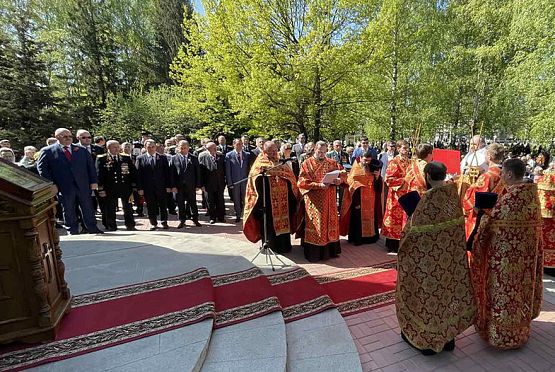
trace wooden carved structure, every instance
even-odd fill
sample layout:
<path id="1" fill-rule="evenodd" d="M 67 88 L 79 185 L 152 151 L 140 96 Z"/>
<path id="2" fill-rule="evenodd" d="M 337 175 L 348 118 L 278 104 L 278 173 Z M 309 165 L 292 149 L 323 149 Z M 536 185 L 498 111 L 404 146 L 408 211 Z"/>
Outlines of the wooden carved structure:
<path id="1" fill-rule="evenodd" d="M 55 228 L 55 211 L 56 205 L 51 182 L 15 165 L 0 159 L 0 344 L 15 341 L 36 342 L 54 339 L 58 325 L 63 315 L 70 311 L 70 292 L 64 279 L 64 269 L 58 234 Z"/>

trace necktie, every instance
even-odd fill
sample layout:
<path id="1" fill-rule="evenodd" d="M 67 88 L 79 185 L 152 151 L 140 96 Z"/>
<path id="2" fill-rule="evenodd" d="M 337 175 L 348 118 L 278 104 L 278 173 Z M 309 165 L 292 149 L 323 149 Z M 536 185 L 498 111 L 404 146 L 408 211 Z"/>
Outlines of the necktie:
<path id="1" fill-rule="evenodd" d="M 72 155 L 70 151 L 69 150 L 68 146 L 64 146 L 64 152 L 65 156 L 69 162 L 70 160 L 71 162 L 72 156 Z"/>
<path id="2" fill-rule="evenodd" d="M 241 168 L 242 166 L 242 155 L 239 151 L 238 156 L 238 158 L 240 166 Z"/>
<path id="3" fill-rule="evenodd" d="M 185 164 L 184 171 L 188 170 L 187 169 L 188 163 L 188 156 L 183 156 L 182 154 L 182 158 Z"/>

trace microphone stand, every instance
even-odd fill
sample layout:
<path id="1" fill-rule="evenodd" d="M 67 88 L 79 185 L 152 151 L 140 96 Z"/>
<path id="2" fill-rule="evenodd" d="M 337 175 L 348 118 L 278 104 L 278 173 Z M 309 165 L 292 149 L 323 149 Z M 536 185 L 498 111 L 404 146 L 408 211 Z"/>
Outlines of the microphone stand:
<path id="1" fill-rule="evenodd" d="M 272 259 L 272 255 L 284 266 L 289 266 L 284 262 L 280 258 L 271 248 L 269 244 L 268 234 L 267 217 L 266 183 L 265 178 L 268 178 L 267 172 L 272 170 L 285 164 L 280 162 L 280 163 L 266 169 L 264 169 L 258 174 L 251 175 L 243 179 L 233 183 L 233 186 L 245 182 L 249 179 L 261 175 L 262 177 L 262 201 L 263 223 L 263 236 L 262 240 L 261 245 L 258 252 L 255 256 L 250 262 L 253 263 L 260 254 L 264 254 L 266 262 L 267 265 L 269 260 L 272 271 L 276 271 Z"/>

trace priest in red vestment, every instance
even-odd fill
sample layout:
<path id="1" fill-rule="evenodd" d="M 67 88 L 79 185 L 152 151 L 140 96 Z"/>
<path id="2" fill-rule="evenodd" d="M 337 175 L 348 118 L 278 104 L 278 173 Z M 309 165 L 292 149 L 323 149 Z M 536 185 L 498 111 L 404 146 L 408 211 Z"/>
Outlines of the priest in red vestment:
<path id="1" fill-rule="evenodd" d="M 265 193 L 267 216 L 267 241 L 271 249 L 277 253 L 285 253 L 291 251 L 291 235 L 297 228 L 296 223 L 300 220 L 298 210 L 300 196 L 295 177 L 290 167 L 285 164 L 279 165 L 279 156 L 277 147 L 273 141 L 266 141 L 263 146 L 263 151 L 256 159 L 252 165 L 247 183 L 245 208 L 243 218 L 244 223 L 243 232 L 249 241 L 256 242 L 264 238 L 263 213 L 263 181 L 265 185 Z M 262 175 L 263 169 L 267 170 L 267 176 Z"/>
<path id="2" fill-rule="evenodd" d="M 347 177 L 348 190 L 344 193 L 341 211 L 340 226 L 340 234 L 344 236 L 348 234 L 348 241 L 356 245 L 375 243 L 379 238 L 379 228 L 382 222 L 381 213 L 381 195 L 383 183 L 380 172 L 382 164 L 381 161 L 373 159 L 371 151 L 367 151 L 359 159 L 355 161 Z"/>
<path id="3" fill-rule="evenodd" d="M 522 181 L 527 167 L 520 159 L 508 159 L 503 163 L 502 177 L 507 186 L 507 192 L 501 196 L 489 215 L 485 215 L 481 221 L 472 247 L 471 270 L 476 302 L 478 309 L 475 323 L 475 327 L 480 336 L 491 345 L 500 349 L 515 349 L 524 345 L 530 337 L 531 321 L 539 315 L 543 296 L 542 278 L 543 272 L 543 255 L 541 237 L 541 211 L 537 185 Z"/>
<path id="4" fill-rule="evenodd" d="M 405 194 L 407 190 L 407 184 L 405 180 L 406 171 L 410 163 L 409 155 L 409 145 L 405 140 L 401 140 L 396 143 L 399 155 L 390 161 L 387 167 L 384 183 L 388 186 L 389 190 L 387 197 L 386 206 L 382 226 L 381 233 L 386 239 L 386 247 L 390 253 L 395 253 L 398 251 L 399 241 L 404 224 L 404 213 L 398 201 L 399 197 Z"/>
<path id="5" fill-rule="evenodd" d="M 419 144 L 416 149 L 416 158 L 412 160 L 407 170 L 405 177 L 405 181 L 407 184 L 407 192 L 416 191 L 422 196 L 428 189 L 424 175 L 424 167 L 433 159 L 433 147 L 429 144 Z"/>
<path id="6" fill-rule="evenodd" d="M 542 222 L 543 248 L 544 250 L 544 269 L 551 274 L 555 273 L 555 162 L 553 162 L 548 169 L 545 170 L 538 180 L 538 185 L 539 197 L 541 206 Z"/>
<path id="7" fill-rule="evenodd" d="M 444 350 L 452 351 L 455 346 L 455 337 L 472 325 L 476 309 L 474 301 L 467 255 L 464 228 L 464 219 L 456 185 L 444 182 L 447 169 L 443 163 L 431 162 L 424 167 L 425 178 L 430 189 L 422 195 L 403 232 L 398 255 L 398 277 L 396 295 L 396 309 L 402 337 L 406 342 L 418 349 L 425 355 L 431 355 Z"/>
<path id="8" fill-rule="evenodd" d="M 501 178 L 501 168 L 500 166 L 504 159 L 505 155 L 504 147 L 497 143 L 491 143 L 486 150 L 486 157 L 488 165 L 488 170 L 484 173 L 480 175 L 476 182 L 467 188 L 463 202 L 463 208 L 466 218 L 466 223 L 465 227 L 466 233 L 466 238 L 468 239 L 474 228 L 476 222 L 477 212 L 474 207 L 475 203 L 475 196 L 476 192 L 490 192 L 498 194 L 499 196 L 503 194 L 505 189 L 505 185 Z"/>
<path id="9" fill-rule="evenodd" d="M 330 184 L 322 182 L 325 174 L 334 171 L 340 171 L 340 167 L 337 162 L 326 157 L 327 145 L 324 141 L 318 141 L 315 146 L 314 155 L 309 157 L 302 163 L 298 180 L 298 185 L 300 192 L 303 196 L 305 205 L 304 224 L 299 231 L 305 256 L 310 262 L 314 262 L 331 257 L 337 257 L 341 252 L 339 237 L 339 220 L 337 207 L 336 186 L 341 184 L 346 174 L 342 173 Z"/>

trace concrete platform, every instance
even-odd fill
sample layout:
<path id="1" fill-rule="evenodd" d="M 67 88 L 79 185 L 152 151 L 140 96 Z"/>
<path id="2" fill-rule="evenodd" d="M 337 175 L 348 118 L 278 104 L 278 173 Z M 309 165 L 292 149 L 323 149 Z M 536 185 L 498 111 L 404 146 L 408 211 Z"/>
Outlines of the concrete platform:
<path id="1" fill-rule="evenodd" d="M 285 325 L 280 311 L 249 321 L 212 331 L 212 319 L 197 324 L 69 359 L 34 368 L 43 371 L 73 371 L 79 369 L 90 371 L 150 371 L 155 370 L 174 371 L 308 371 L 312 370 L 333 371 L 340 361 L 342 371 L 360 371 L 361 367 L 355 345 L 349 333 L 346 323 L 335 309 L 321 314 Z M 207 228 L 197 232 L 187 229 L 183 231 L 130 232 L 120 231 L 96 235 L 65 236 L 61 238 L 61 246 L 66 267 L 66 278 L 71 292 L 75 295 L 177 275 L 201 267 L 206 267 L 212 276 L 248 269 L 256 264 L 266 273 L 272 273 L 271 267 L 261 255 L 254 264 L 249 261 L 256 255 L 259 246 L 241 239 L 233 239 L 219 233 L 211 233 Z M 280 256 L 284 264 L 273 258 L 276 271 L 289 270 L 297 264 L 286 257 Z M 236 228 L 228 224 L 221 224 L 214 229 Z"/>

